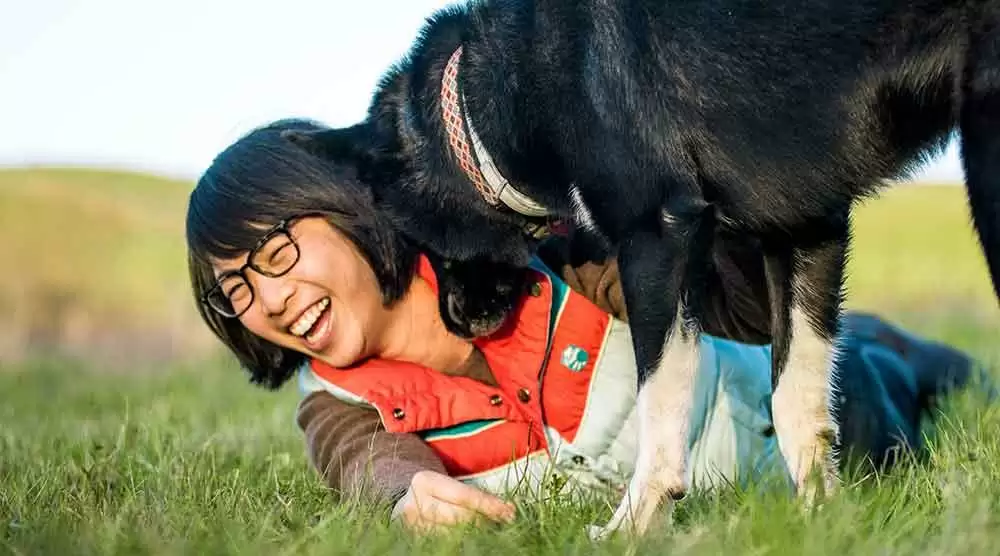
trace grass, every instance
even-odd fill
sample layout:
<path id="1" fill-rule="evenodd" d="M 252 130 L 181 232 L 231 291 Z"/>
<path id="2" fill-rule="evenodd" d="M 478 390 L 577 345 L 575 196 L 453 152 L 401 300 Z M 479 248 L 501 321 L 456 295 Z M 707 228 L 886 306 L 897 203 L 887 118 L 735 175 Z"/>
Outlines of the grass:
<path id="1" fill-rule="evenodd" d="M 290 387 L 276 394 L 251 388 L 229 360 L 172 363 L 168 372 L 108 374 L 98 365 L 75 359 L 36 358 L 5 366 L 0 375 L 0 553 L 27 554 L 621 554 L 628 545 L 622 538 L 595 547 L 583 535 L 584 526 L 607 519 L 613 499 L 574 504 L 553 501 L 520 507 L 518 520 L 510 527 L 466 527 L 439 537 L 416 537 L 386 523 L 380 509 L 338 499 L 323 489 L 307 462 L 293 416 L 298 394 Z M 937 424 L 926 461 L 902 466 L 891 474 L 877 477 L 851 476 L 847 487 L 813 515 L 805 515 L 781 493 L 751 490 L 692 495 L 680 505 L 674 526 L 661 524 L 637 546 L 639 553 L 721 554 L 995 554 L 1000 528 L 1000 409 L 986 406 L 971 395 L 956 398 Z M 851 306 L 884 313 L 909 329 L 952 342 L 998 367 L 1000 316 L 966 218 L 961 188 L 898 188 L 856 214 L 856 244 L 850 268 Z M 167 248 L 159 256 L 175 260 Z"/>

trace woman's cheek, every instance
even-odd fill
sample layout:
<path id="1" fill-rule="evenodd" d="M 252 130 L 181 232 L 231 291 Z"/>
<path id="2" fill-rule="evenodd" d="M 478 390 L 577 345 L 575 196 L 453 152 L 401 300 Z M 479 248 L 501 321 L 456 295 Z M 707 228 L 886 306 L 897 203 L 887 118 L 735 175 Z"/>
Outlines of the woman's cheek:
<path id="1" fill-rule="evenodd" d="M 241 324 L 250 332 L 256 336 L 271 342 L 281 344 L 282 342 L 278 341 L 281 335 L 265 321 L 255 314 L 253 308 L 240 318 Z"/>

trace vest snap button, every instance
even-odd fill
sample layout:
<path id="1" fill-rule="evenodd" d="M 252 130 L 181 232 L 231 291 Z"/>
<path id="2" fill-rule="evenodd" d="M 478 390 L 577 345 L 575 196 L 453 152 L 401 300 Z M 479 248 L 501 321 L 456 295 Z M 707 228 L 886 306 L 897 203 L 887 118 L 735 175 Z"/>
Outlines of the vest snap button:
<path id="1" fill-rule="evenodd" d="M 395 408 L 392 413 L 392 414 L 395 419 L 400 420 L 404 418 L 405 416 L 405 412 L 403 409 L 399 408 Z"/>
<path id="2" fill-rule="evenodd" d="M 531 400 L 531 395 L 529 390 L 525 388 L 518 389 L 517 396 L 521 402 L 526 403 Z"/>
<path id="3" fill-rule="evenodd" d="M 542 285 L 537 282 L 533 282 L 530 286 L 529 292 L 531 296 L 535 297 L 539 297 L 542 293 Z"/>
<path id="4" fill-rule="evenodd" d="M 502 397 L 499 395 L 494 395 L 490 397 L 489 402 L 491 406 L 498 406 L 502 404 Z"/>

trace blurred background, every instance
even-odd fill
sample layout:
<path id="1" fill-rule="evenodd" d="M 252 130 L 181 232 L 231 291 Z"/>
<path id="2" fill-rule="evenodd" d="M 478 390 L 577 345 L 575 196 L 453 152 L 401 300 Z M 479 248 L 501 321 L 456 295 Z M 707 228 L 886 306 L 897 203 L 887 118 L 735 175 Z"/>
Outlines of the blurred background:
<path id="1" fill-rule="evenodd" d="M 187 197 L 195 179 L 217 152 L 255 126 L 289 116 L 311 117 L 332 125 L 346 125 L 362 118 L 379 76 L 408 49 L 426 16 L 447 3 L 436 0 L 238 2 L 234 0 L 150 2 L 115 0 L 0 0 L 0 475 L 0 540 L 25 535 L 50 554 L 79 542 L 110 543 L 103 535 L 146 514 L 160 534 L 188 543 L 189 531 L 147 515 L 157 505 L 124 503 L 135 499 L 124 478 L 147 468 L 147 488 L 154 488 L 179 453 L 210 453 L 213 472 L 271 473 L 247 463 L 261 459 L 276 465 L 294 465 L 304 484 L 312 484 L 292 418 L 298 394 L 291 387 L 276 395 L 250 387 L 197 318 L 186 275 L 183 226 Z M 1000 316 L 967 214 L 957 147 L 953 142 L 947 152 L 855 213 L 855 242 L 849 269 L 849 306 L 880 313 L 914 331 L 954 344 L 989 362 L 997 362 Z M 111 511 L 111 517 L 96 534 L 89 512 Z M 38 513 L 54 506 L 75 509 L 48 522 Z M 31 482 L 43 470 L 66 481 Z M 214 475 L 204 478 L 205 492 L 219 486 Z M 50 534 L 25 532 L 44 522 Z"/>
<path id="2" fill-rule="evenodd" d="M 5 365 L 39 354 L 83 358 L 111 367 L 149 363 L 154 367 L 178 358 L 203 356 L 213 345 L 195 316 L 186 278 L 182 231 L 187 196 L 197 176 L 224 147 L 254 127 L 274 119 L 299 115 L 338 126 L 362 119 L 379 76 L 410 47 L 425 17 L 446 3 L 439 0 L 407 0 L 364 2 L 294 0 L 283 4 L 184 0 L 166 3 L 139 3 L 120 0 L 44 0 L 16 6 L 4 1 L 0 14 L 0 242 L 8 264 L 0 276 L 0 361 Z"/>

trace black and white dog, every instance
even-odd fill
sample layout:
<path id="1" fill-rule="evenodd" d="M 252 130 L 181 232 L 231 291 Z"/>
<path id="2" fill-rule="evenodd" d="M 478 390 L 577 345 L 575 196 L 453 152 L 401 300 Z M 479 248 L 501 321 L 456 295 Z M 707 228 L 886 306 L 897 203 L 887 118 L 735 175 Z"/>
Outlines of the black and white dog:
<path id="1" fill-rule="evenodd" d="M 696 336 L 707 296 L 701 274 L 715 231 L 754 237 L 761 245 L 774 351 L 774 418 L 781 449 L 801 494 L 809 496 L 836 486 L 830 385 L 852 201 L 875 191 L 883 179 L 899 176 L 941 149 L 954 129 L 960 132 L 971 212 L 999 296 L 1000 279 L 1000 0 L 677 0 L 487 0 L 441 11 L 430 19 L 408 57 L 383 77 L 366 120 L 350 128 L 288 134 L 288 138 L 344 164 L 354 164 L 401 229 L 423 248 L 454 263 L 438 271 L 454 274 L 442 297 L 442 311 L 452 329 L 469 336 L 493 331 L 520 294 L 518 269 L 528 262 L 533 245 L 523 229 L 559 217 L 571 219 L 591 252 L 608 248 L 617 254 L 639 370 L 640 449 L 633 479 L 605 533 L 629 524 L 641 533 L 662 499 L 682 497 L 688 487 L 687 440 L 692 387 L 698 359 Z"/>

